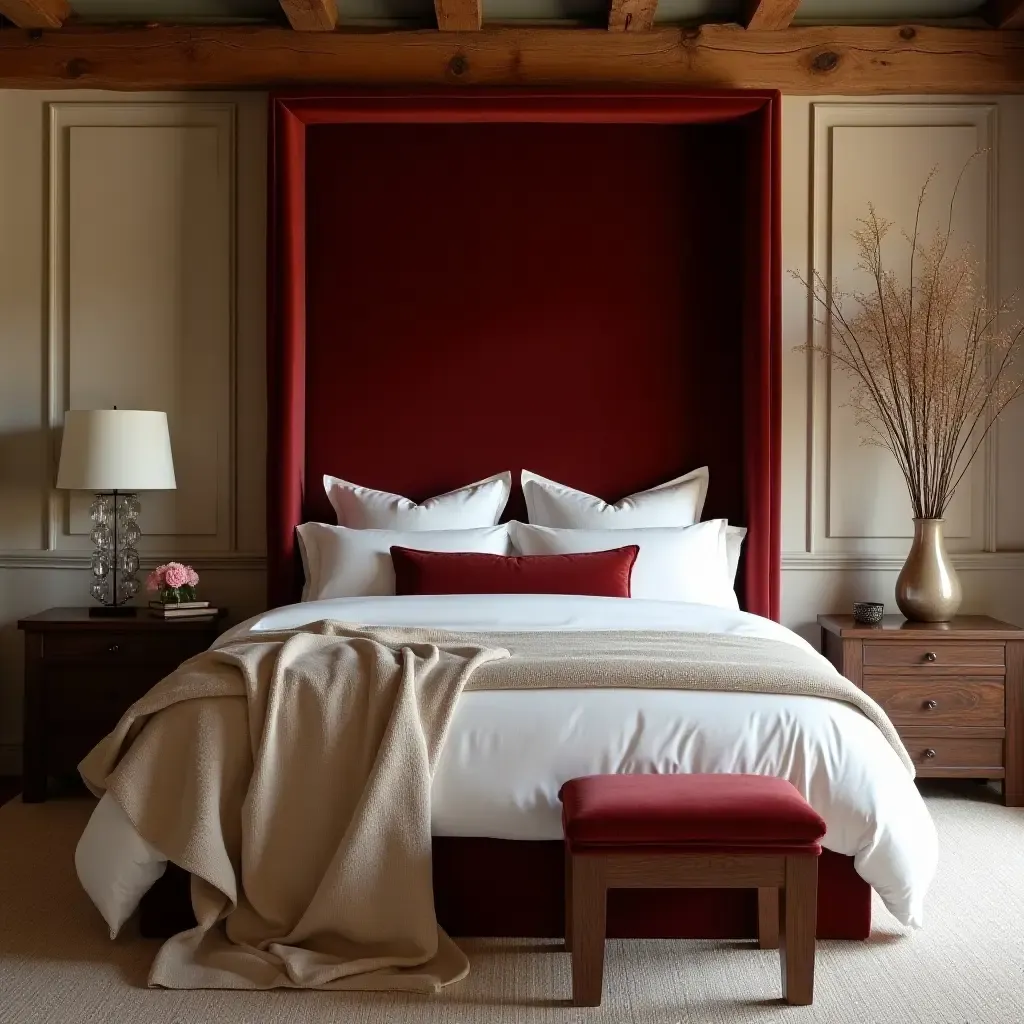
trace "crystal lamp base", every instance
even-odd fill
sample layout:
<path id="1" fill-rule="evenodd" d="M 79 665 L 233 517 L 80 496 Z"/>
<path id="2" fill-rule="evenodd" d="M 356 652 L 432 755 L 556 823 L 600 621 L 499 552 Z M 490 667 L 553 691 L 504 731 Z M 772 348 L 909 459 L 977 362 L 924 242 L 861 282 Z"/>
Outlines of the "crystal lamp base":
<path id="1" fill-rule="evenodd" d="M 141 536 L 138 520 L 141 508 L 137 495 L 114 491 L 97 494 L 89 510 L 93 526 L 90 536 L 95 548 L 91 557 L 91 569 L 93 580 L 89 593 L 99 603 L 90 610 L 90 615 L 105 616 L 129 616 L 135 614 L 135 608 L 127 604 L 140 591 L 136 576 L 141 564 L 136 546 Z"/>

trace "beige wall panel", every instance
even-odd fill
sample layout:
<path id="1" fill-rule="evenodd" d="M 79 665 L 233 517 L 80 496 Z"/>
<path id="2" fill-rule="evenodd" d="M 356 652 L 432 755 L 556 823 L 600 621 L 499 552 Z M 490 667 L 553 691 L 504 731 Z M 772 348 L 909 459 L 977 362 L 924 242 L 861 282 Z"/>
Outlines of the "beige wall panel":
<path id="1" fill-rule="evenodd" d="M 43 131 L 38 106 L 18 102 L 16 93 L 0 91 L 0 549 L 42 550 L 47 544 L 46 514 L 48 497 L 48 424 L 45 417 L 43 341 L 39 329 L 44 300 L 42 269 L 46 239 L 43 227 L 43 181 L 38 161 L 31 158 L 43 152 Z"/>
<path id="2" fill-rule="evenodd" d="M 165 550 L 170 537 L 195 549 L 230 550 L 234 542 L 232 461 L 234 388 L 233 256 L 234 252 L 233 111 L 228 106 L 207 104 L 59 105 L 53 107 L 51 198 L 51 291 L 52 415 L 58 430 L 64 408 L 126 407 L 161 409 L 168 412 L 178 489 L 143 496 L 143 550 Z M 54 542 L 59 550 L 88 548 L 88 494 L 70 496 L 68 519 L 61 515 Z"/>
<path id="3" fill-rule="evenodd" d="M 887 262 L 905 279 L 909 273 L 909 250 L 901 234 L 911 231 L 918 192 L 931 169 L 937 172 L 922 212 L 922 237 L 929 238 L 949 214 L 949 198 L 960 172 L 972 154 L 996 144 L 991 130 L 995 108 L 988 104 L 821 104 L 814 107 L 813 268 L 827 280 L 837 280 L 843 292 L 871 289 L 869 276 L 856 268 L 857 252 L 851 234 L 872 201 L 880 216 L 894 223 L 883 247 Z M 910 503 L 895 460 L 881 447 L 861 443 L 865 432 L 849 406 L 850 382 L 845 373 L 819 359 L 812 369 L 812 399 L 815 405 L 815 511 L 812 515 L 813 544 L 829 550 L 897 551 L 912 534 Z M 972 162 L 964 177 L 953 215 L 955 245 L 969 247 L 981 265 L 982 278 L 995 280 L 989 243 L 996 213 L 995 156 L 985 152 Z M 989 543 L 987 513 L 995 501 L 984 452 L 965 477 L 947 514 L 947 534 L 956 548 L 982 551 Z M 829 344 L 828 332 L 819 326 L 814 333 L 818 343 Z M 844 308 L 855 312 L 857 303 L 851 298 Z"/>
<path id="4" fill-rule="evenodd" d="M 218 534 L 217 485 L 227 466 L 218 467 L 218 456 L 231 427 L 223 397 L 229 385 L 229 237 L 227 212 L 216 190 L 217 141 L 214 129 L 198 127 L 136 128 L 80 128 L 70 129 L 68 403 L 71 408 L 159 408 L 169 414 L 178 490 L 146 497 L 143 526 L 148 534 Z M 90 529 L 80 506 L 70 532 L 82 534 Z"/>
<path id="5" fill-rule="evenodd" d="M 988 147 L 987 166 L 971 168 L 975 179 L 965 186 L 969 213 L 957 227 L 961 239 L 969 234 L 980 250 L 989 283 L 1005 295 L 1024 286 L 1024 204 L 1018 184 L 1024 174 L 1024 102 L 1014 96 L 972 99 L 895 97 L 869 102 L 785 97 L 783 120 L 783 241 L 785 266 L 807 276 L 815 265 L 827 275 L 830 261 L 851 263 L 843 236 L 866 199 L 874 200 L 882 212 L 899 222 L 900 214 L 881 207 L 882 194 L 897 209 L 914 201 L 919 177 L 937 162 L 941 173 L 979 147 Z M 893 585 L 909 546 L 909 506 L 905 486 L 889 456 L 862 448 L 838 390 L 824 363 L 796 350 L 809 336 L 809 307 L 802 288 L 789 279 L 784 283 L 783 422 L 783 622 L 816 639 L 815 616 L 822 611 L 847 610 L 855 599 L 881 599 L 895 612 Z M 1024 410 L 1021 406 L 1001 423 L 987 458 L 983 452 L 974 467 L 952 532 L 966 534 L 950 542 L 964 588 L 964 612 L 987 612 L 1024 625 L 1024 491 L 1019 454 L 1024 448 Z"/>
<path id="6" fill-rule="evenodd" d="M 883 248 L 886 265 L 910 281 L 910 251 L 902 232 L 911 232 L 918 193 L 931 169 L 937 170 L 922 210 L 921 240 L 924 244 L 949 220 L 949 200 L 961 170 L 983 143 L 974 127 L 835 127 L 831 137 L 830 271 L 844 291 L 871 293 L 874 286 L 869 274 L 856 268 L 858 253 L 852 233 L 872 202 L 880 216 L 894 222 Z M 844 372 L 834 367 L 829 378 L 828 538 L 912 537 L 911 508 L 904 482 L 893 457 L 879 446 L 863 444 L 864 428 L 856 422 L 854 410 L 849 407 L 850 379 Z M 974 159 L 963 178 L 953 213 L 954 245 L 970 247 L 984 267 L 987 249 L 987 190 L 986 155 Z M 972 534 L 971 499 L 978 469 L 977 463 L 969 471 L 947 513 L 947 537 L 970 538 Z M 844 313 L 855 314 L 857 302 L 844 303 Z"/>

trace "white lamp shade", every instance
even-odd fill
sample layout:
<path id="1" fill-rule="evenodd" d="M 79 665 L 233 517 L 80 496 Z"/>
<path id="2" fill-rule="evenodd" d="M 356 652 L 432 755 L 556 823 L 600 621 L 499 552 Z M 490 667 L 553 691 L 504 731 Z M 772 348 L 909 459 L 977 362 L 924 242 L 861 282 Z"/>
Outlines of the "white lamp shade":
<path id="1" fill-rule="evenodd" d="M 98 491 L 135 491 L 176 489 L 167 418 L 163 411 L 114 410 L 71 410 L 66 413 L 57 484 L 59 489 Z"/>

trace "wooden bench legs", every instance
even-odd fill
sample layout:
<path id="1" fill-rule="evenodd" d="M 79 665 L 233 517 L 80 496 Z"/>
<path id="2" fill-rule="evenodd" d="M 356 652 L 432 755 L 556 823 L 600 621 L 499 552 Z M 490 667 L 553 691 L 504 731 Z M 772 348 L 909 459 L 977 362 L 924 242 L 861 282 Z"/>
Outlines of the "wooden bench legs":
<path id="1" fill-rule="evenodd" d="M 606 928 L 607 888 L 599 858 L 576 858 L 572 866 L 572 888 L 570 897 L 571 943 L 573 999 L 577 1006 L 600 1006 L 602 994 Z"/>
<path id="2" fill-rule="evenodd" d="M 607 889 L 623 887 L 650 888 L 756 888 L 758 892 L 758 941 L 761 949 L 780 948 L 783 998 L 791 1005 L 808 1005 L 812 1003 L 817 909 L 817 857 L 806 855 L 715 856 L 683 853 L 631 854 L 626 849 L 592 850 L 574 855 L 566 851 L 565 944 L 572 957 L 573 1002 L 579 1006 L 599 1006 L 602 995 L 607 898 Z"/>
<path id="3" fill-rule="evenodd" d="M 783 997 L 790 1005 L 810 1005 L 813 1000 L 816 925 L 817 921 L 817 857 L 787 857 L 785 886 L 781 896 L 782 917 L 780 930 Z"/>

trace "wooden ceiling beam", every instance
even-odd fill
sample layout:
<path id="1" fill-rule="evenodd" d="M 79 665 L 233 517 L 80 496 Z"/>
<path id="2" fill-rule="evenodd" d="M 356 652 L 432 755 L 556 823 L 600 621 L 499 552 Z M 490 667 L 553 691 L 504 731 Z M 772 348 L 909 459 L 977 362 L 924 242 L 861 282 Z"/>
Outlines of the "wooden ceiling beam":
<path id="1" fill-rule="evenodd" d="M 985 15 L 988 21 L 999 29 L 1017 29 L 1024 28 L 1024 0 L 988 0 L 985 9 Z"/>
<path id="2" fill-rule="evenodd" d="M 337 27 L 338 17 L 337 0 L 280 0 L 280 4 L 293 30 L 311 32 L 333 31 Z"/>
<path id="3" fill-rule="evenodd" d="M 37 29 L 60 28 L 71 13 L 68 0 L 0 0 L 0 13 L 18 27 L 25 29 Z"/>
<path id="4" fill-rule="evenodd" d="M 609 13 L 608 29 L 614 31 L 649 31 L 653 29 L 656 10 L 658 0 L 612 0 Z"/>
<path id="5" fill-rule="evenodd" d="M 458 31 L 479 31 L 482 26 L 482 0 L 434 0 L 438 29 L 445 32 Z"/>
<path id="6" fill-rule="evenodd" d="M 492 86 L 779 89 L 792 94 L 977 94 L 1024 93 L 1024 33 L 927 27 L 799 27 L 782 32 L 746 30 L 738 26 L 707 25 L 699 29 L 658 28 L 649 33 L 564 28 L 494 29 L 463 33 L 428 31 L 297 33 L 284 28 L 254 27 L 212 28 L 159 27 L 118 30 L 69 26 L 59 32 L 38 34 L 14 29 L 0 31 L 0 88 L 103 88 L 117 90 L 213 88 L 265 88 L 310 85 L 379 87 L 432 86 Z"/>
<path id="7" fill-rule="evenodd" d="M 745 28 L 756 30 L 781 30 L 789 27 L 800 4 L 800 0 L 746 0 L 746 7 Z"/>

